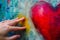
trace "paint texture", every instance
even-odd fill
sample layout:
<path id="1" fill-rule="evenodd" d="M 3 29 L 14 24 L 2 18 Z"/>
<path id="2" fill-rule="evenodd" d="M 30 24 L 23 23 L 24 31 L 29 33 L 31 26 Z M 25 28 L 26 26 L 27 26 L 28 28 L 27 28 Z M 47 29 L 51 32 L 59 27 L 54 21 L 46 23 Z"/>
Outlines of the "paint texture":
<path id="1" fill-rule="evenodd" d="M 26 26 L 26 31 L 24 31 L 24 33 L 26 34 L 22 35 L 21 39 L 19 38 L 18 40 L 44 40 L 43 36 L 39 33 L 38 32 L 35 28 L 34 25 L 31 20 L 29 15 L 30 11 L 30 8 L 37 2 L 42 0 L 0 0 L 0 21 L 6 20 L 10 20 L 16 18 L 17 17 L 22 18 L 20 17 L 25 17 L 25 22 L 21 24 L 22 23 L 18 23 L 19 25 L 17 26 L 21 25 L 19 26 L 23 25 L 21 26 Z M 56 6 L 60 1 L 60 0 L 43 0 L 49 2 L 50 3 L 54 6 Z M 16 33 L 12 31 L 13 32 L 9 32 L 8 35 L 9 36 L 11 36 L 18 33 L 19 32 Z M 23 38 L 23 36 L 24 36 L 24 37 Z M 22 33 L 23 33 L 23 32 L 22 32 Z"/>

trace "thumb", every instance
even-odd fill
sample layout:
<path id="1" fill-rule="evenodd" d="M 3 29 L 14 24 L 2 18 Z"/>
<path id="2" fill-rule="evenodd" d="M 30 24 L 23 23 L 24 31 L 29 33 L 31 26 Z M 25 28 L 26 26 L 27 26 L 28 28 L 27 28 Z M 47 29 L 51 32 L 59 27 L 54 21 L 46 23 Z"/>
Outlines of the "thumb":
<path id="1" fill-rule="evenodd" d="M 4 38 L 7 40 L 15 40 L 21 36 L 19 35 L 15 35 L 13 36 Z"/>

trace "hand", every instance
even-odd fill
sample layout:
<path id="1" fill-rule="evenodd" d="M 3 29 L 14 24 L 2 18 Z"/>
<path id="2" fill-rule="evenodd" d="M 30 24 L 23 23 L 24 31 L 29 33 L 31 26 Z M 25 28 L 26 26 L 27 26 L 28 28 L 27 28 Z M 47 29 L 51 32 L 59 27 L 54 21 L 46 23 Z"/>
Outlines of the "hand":
<path id="1" fill-rule="evenodd" d="M 12 31 L 23 30 L 26 28 L 24 27 L 18 27 L 14 26 L 20 21 L 23 21 L 24 19 L 24 17 L 23 17 L 19 19 L 17 18 L 12 20 L 8 20 L 0 22 L 0 40 L 14 40 L 18 38 L 19 37 L 21 36 L 19 35 L 14 35 L 10 37 L 5 37 L 6 34 L 10 31 Z"/>

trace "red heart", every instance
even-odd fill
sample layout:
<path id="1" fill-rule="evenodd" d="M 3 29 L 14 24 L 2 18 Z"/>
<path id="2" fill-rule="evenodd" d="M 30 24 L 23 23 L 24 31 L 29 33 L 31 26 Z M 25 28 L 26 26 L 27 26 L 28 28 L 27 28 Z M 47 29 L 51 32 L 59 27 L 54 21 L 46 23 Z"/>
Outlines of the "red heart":
<path id="1" fill-rule="evenodd" d="M 31 12 L 31 16 L 32 20 L 35 25 L 35 27 L 38 29 L 36 30 L 40 30 L 39 31 L 43 36 L 45 39 L 46 40 L 60 40 L 60 4 L 56 7 L 54 7 L 50 4 L 48 2 L 40 1 L 41 2 L 37 2 L 34 6 L 32 6 Z"/>

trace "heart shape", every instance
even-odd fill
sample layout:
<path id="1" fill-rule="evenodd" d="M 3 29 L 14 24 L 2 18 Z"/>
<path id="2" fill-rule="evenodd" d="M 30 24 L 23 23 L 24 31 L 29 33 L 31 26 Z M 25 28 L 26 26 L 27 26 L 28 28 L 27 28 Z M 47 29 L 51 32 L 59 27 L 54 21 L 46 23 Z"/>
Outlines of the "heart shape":
<path id="1" fill-rule="evenodd" d="M 45 40 L 60 40 L 60 4 L 59 4 L 55 7 L 53 7 L 50 3 L 43 1 L 39 1 L 41 2 L 38 2 L 34 5 L 32 6 L 31 10 L 31 14 L 30 14 L 33 22 L 36 28 L 43 36 Z"/>

